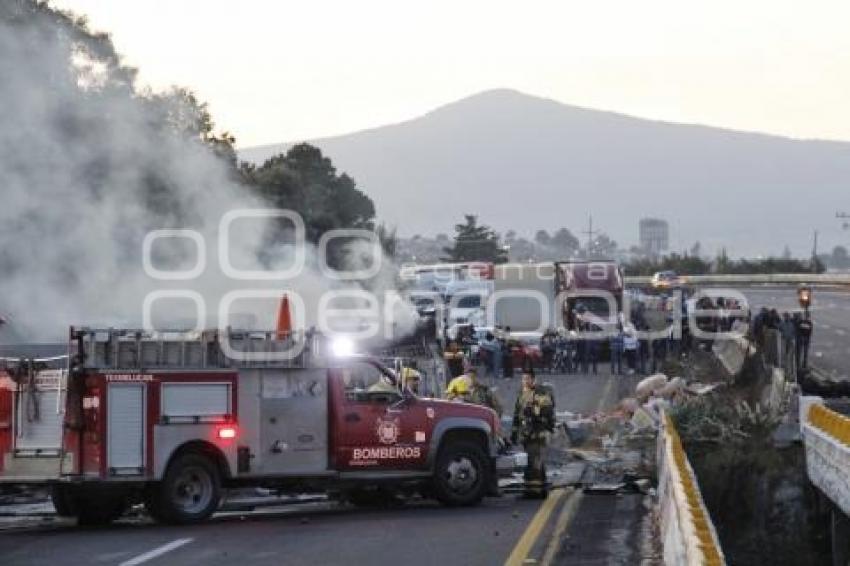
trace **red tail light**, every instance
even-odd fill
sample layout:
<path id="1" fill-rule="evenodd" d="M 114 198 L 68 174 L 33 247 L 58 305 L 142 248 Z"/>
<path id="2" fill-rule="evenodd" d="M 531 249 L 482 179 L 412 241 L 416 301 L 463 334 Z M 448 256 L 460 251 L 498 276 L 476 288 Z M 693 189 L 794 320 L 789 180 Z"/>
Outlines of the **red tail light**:
<path id="1" fill-rule="evenodd" d="M 227 426 L 218 429 L 218 438 L 224 440 L 234 439 L 237 435 L 237 431 L 236 427 L 232 426 Z"/>

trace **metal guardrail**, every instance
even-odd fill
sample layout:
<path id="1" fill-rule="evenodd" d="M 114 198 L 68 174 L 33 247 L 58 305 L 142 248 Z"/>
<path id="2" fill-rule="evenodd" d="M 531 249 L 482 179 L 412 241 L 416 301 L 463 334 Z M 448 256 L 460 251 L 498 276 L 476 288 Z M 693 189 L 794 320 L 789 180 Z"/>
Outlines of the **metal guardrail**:
<path id="1" fill-rule="evenodd" d="M 663 549 L 663 560 L 666 565 L 705 565 L 712 566 L 725 564 L 725 558 L 719 543 L 719 539 L 700 492 L 695 474 L 688 460 L 673 421 L 665 412 L 662 417 L 657 448 L 658 453 L 660 514 Z"/>
<path id="2" fill-rule="evenodd" d="M 796 284 L 806 283 L 812 285 L 825 285 L 850 286 L 850 274 L 832 274 L 828 273 L 816 274 L 803 274 L 720 274 L 683 276 L 687 283 L 699 285 L 732 284 Z M 649 284 L 652 278 L 648 276 L 626 276 L 625 280 L 626 284 L 639 285 Z"/>

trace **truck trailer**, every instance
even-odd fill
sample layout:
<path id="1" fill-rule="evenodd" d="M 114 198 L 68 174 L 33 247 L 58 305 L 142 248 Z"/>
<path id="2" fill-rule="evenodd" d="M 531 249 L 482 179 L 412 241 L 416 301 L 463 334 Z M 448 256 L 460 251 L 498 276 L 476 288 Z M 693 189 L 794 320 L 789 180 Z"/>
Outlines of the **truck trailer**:
<path id="1" fill-rule="evenodd" d="M 558 261 L 552 262 L 502 264 L 494 267 L 494 295 L 490 304 L 496 326 L 522 332 L 539 332 L 576 329 L 579 315 L 592 322 L 603 331 L 616 324 L 623 307 L 624 277 L 619 265 L 612 261 Z"/>

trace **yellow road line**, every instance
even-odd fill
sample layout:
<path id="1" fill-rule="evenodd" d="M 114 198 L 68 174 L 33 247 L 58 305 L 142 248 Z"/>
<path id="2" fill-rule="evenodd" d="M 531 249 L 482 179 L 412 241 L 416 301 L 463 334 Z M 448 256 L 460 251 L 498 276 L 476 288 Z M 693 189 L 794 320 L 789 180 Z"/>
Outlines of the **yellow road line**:
<path id="1" fill-rule="evenodd" d="M 512 551 L 505 564 L 507 566 L 519 566 L 523 564 L 528 555 L 557 505 L 564 496 L 565 491 L 559 488 L 552 491 L 547 498 L 542 504 Z"/>
<path id="2" fill-rule="evenodd" d="M 519 566 L 525 563 L 527 557 L 548 522 L 551 515 L 566 492 L 562 487 L 552 491 L 538 510 L 512 551 L 505 564 L 507 566 Z M 558 519 L 553 538 L 548 546 L 543 558 L 543 564 L 549 564 L 557 551 L 557 542 L 561 537 L 568 527 L 577 510 L 583 492 L 571 492 L 571 498 L 565 505 Z M 602 411 L 617 376 L 609 375 L 596 408 L 596 414 Z"/>
<path id="3" fill-rule="evenodd" d="M 542 566 L 550 566 L 554 560 L 560 547 L 560 542 L 570 525 L 577 512 L 580 502 L 583 496 L 583 491 L 579 490 L 572 493 L 563 507 L 558 519 L 548 546 L 541 562 Z"/>

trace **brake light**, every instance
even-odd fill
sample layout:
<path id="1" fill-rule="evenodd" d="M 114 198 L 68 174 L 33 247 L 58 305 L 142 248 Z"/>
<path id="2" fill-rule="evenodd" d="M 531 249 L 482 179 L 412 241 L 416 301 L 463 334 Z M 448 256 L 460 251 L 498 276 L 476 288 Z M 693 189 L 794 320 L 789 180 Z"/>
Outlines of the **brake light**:
<path id="1" fill-rule="evenodd" d="M 234 439 L 237 435 L 237 431 L 236 427 L 226 426 L 218 429 L 218 438 L 223 440 Z"/>

